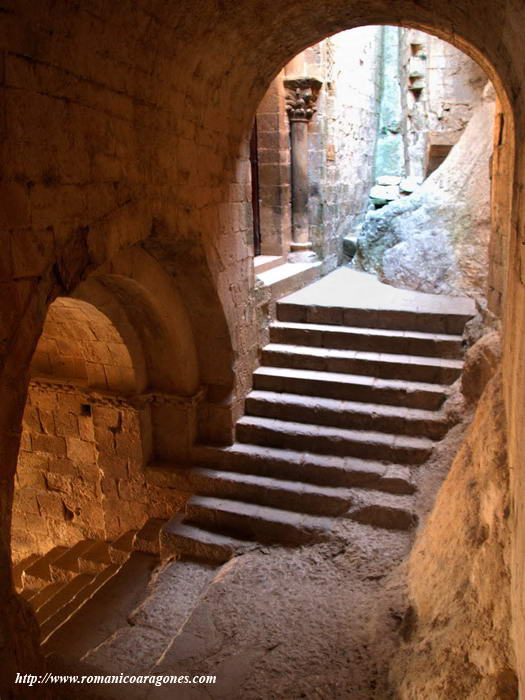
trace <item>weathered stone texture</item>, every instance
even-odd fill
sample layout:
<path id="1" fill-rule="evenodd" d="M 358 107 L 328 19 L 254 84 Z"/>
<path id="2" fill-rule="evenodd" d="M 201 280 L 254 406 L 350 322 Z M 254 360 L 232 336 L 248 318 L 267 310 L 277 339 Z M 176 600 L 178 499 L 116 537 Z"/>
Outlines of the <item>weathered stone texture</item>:
<path id="1" fill-rule="evenodd" d="M 505 410 L 502 396 L 501 373 L 489 383 L 481 400 L 472 426 L 437 497 L 434 508 L 417 540 L 409 560 L 408 579 L 410 607 L 407 611 L 402 630 L 404 644 L 391 663 L 391 675 L 402 699 L 439 697 L 484 699 L 518 697 L 514 650 L 510 633 L 511 613 L 510 589 L 511 499 L 506 444 Z"/>
<path id="2" fill-rule="evenodd" d="M 463 135 L 444 163 L 410 196 L 367 214 L 358 241 L 358 262 L 364 269 L 377 272 L 381 279 L 396 286 L 436 293 L 484 295 L 487 284 L 488 262 L 488 248 L 491 232 L 490 191 L 489 167 L 493 144 L 494 96 L 490 86 L 482 103 L 476 110 Z"/>

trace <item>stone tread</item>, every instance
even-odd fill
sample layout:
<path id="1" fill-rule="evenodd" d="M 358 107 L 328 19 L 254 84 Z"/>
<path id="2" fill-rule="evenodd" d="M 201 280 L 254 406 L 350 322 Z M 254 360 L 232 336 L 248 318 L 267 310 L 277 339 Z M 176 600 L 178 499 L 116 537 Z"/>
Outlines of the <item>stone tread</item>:
<path id="1" fill-rule="evenodd" d="M 449 385 L 393 379 L 385 379 L 371 376 L 311 370 L 261 366 L 254 371 L 254 388 L 258 389 L 317 396 L 326 396 L 327 398 L 356 399 L 356 394 L 360 392 L 366 393 L 367 399 L 373 402 L 437 410 L 450 391 Z M 411 405 L 417 402 L 416 406 Z M 425 405 L 421 406 L 422 401 Z"/>
<path id="2" fill-rule="evenodd" d="M 163 467 L 170 471 L 171 483 L 181 489 L 195 492 L 201 495 L 231 498 L 240 498 L 244 501 L 261 505 L 314 514 L 336 516 L 342 513 L 352 501 L 352 490 L 344 486 L 326 486 L 299 481 L 289 480 L 232 471 L 225 471 L 203 467 L 177 468 L 167 466 Z M 410 469 L 404 468 L 405 493 L 412 493 L 413 489 Z M 401 471 L 398 471 L 398 488 L 401 488 Z M 377 486 L 381 488 L 381 481 L 377 480 Z"/>
<path id="3" fill-rule="evenodd" d="M 461 371 L 464 362 L 459 359 L 422 356 L 404 354 L 331 348 L 321 348 L 302 345 L 279 343 L 270 343 L 263 348 L 263 353 L 280 353 L 292 356 L 297 355 L 305 355 L 330 360 L 331 358 L 351 360 L 357 360 L 395 364 L 424 366 L 453 369 Z"/>
<path id="4" fill-rule="evenodd" d="M 43 605 L 53 597 L 62 589 L 67 585 L 67 581 L 56 581 L 49 584 L 39 591 L 29 599 L 30 604 L 35 612 Z"/>
<path id="5" fill-rule="evenodd" d="M 379 306 L 367 308 L 363 307 L 340 306 L 332 304 L 311 304 L 292 301 L 288 298 L 277 303 L 277 320 L 287 322 L 338 325 L 349 327 L 357 326 L 401 330 L 457 335 L 461 333 L 466 322 L 474 315 L 475 311 L 467 310 L 450 311 L 443 309 L 415 309 L 383 308 Z"/>
<path id="6" fill-rule="evenodd" d="M 54 560 L 50 565 L 53 579 L 59 581 L 66 581 L 72 578 L 76 575 L 80 573 L 79 566 L 79 558 L 95 544 L 95 540 L 82 540 Z"/>
<path id="7" fill-rule="evenodd" d="M 300 480 L 304 482 L 322 485 L 354 488 L 360 486 L 391 492 L 390 484 L 393 474 L 406 473 L 407 467 L 403 465 L 359 458 L 317 454 L 237 442 L 227 447 L 194 446 L 191 453 L 194 463 L 213 465 L 221 469 L 266 476 L 282 479 Z"/>
<path id="8" fill-rule="evenodd" d="M 271 322 L 270 329 L 274 328 L 278 330 L 293 330 L 317 332 L 325 334 L 329 337 L 332 333 L 340 335 L 345 334 L 349 336 L 356 335 L 368 336 L 372 338 L 380 337 L 425 340 L 439 342 L 462 342 L 462 336 L 457 334 L 438 333 L 410 330 L 382 329 L 382 328 L 351 326 L 279 321 Z"/>
<path id="9" fill-rule="evenodd" d="M 45 619 L 40 625 L 42 644 L 48 641 L 51 636 L 68 620 L 79 611 L 80 608 L 112 578 L 120 570 L 118 565 L 112 564 L 99 573 L 95 576 L 87 574 L 80 574 L 78 578 L 82 577 L 86 581 L 85 585 L 80 586 L 77 592 L 72 595 L 63 605 L 58 606 L 54 613 Z"/>
<path id="10" fill-rule="evenodd" d="M 158 554 L 159 550 L 159 535 L 161 528 L 165 522 L 165 520 L 157 518 L 149 518 L 144 524 L 135 534 L 133 538 L 133 548 L 138 551 L 151 554 Z"/>
<path id="11" fill-rule="evenodd" d="M 432 383 L 393 379 L 385 379 L 372 376 L 362 375 L 353 375 L 349 373 L 342 373 L 312 370 L 306 370 L 289 368 L 261 366 L 254 371 L 254 376 L 264 375 L 268 375 L 285 378 L 292 377 L 309 381 L 322 380 L 341 383 L 350 385 L 354 384 L 358 384 L 375 387 L 399 389 L 407 391 L 430 391 L 445 394 L 449 393 L 449 387 Z"/>
<path id="12" fill-rule="evenodd" d="M 110 554 L 110 544 L 103 541 L 95 541 L 79 558 L 79 567 L 82 572 L 95 574 L 100 572 L 113 563 Z"/>
<path id="13" fill-rule="evenodd" d="M 28 568 L 24 569 L 23 576 L 23 583 L 24 587 L 42 587 L 53 580 L 50 568 L 50 564 L 68 551 L 68 547 L 56 546 L 44 555 L 35 560 Z"/>
<path id="14" fill-rule="evenodd" d="M 87 574 L 78 574 L 57 591 L 56 594 L 50 597 L 45 604 L 41 605 L 36 614 L 37 620 L 41 625 L 47 620 L 57 613 L 61 608 L 72 601 L 80 591 L 93 581 L 93 577 Z"/>
<path id="15" fill-rule="evenodd" d="M 65 659 L 77 661 L 87 652 L 100 644 L 117 629 L 126 623 L 127 616 L 139 603 L 147 589 L 153 568 L 158 562 L 157 558 L 149 554 L 134 551 L 128 560 L 121 566 L 113 565 L 95 577 L 89 587 L 84 590 L 85 596 L 81 605 L 64 611 L 63 615 L 69 614 L 58 627 L 51 628 L 42 648 L 45 654 L 54 653 Z M 77 631 L 82 629 L 82 635 Z"/>
<path id="16" fill-rule="evenodd" d="M 214 529 L 242 531 L 243 537 L 256 539 L 262 541 L 287 541 L 296 544 L 303 543 L 317 539 L 324 539 L 328 537 L 333 522 L 332 518 L 308 515 L 271 507 L 252 504 L 236 500 L 195 495 L 190 498 L 186 505 L 187 521 L 203 526 L 212 525 Z"/>
<path id="17" fill-rule="evenodd" d="M 22 588 L 23 584 L 23 575 L 26 569 L 28 568 L 39 559 L 43 555 L 36 554 L 32 554 L 20 561 L 14 566 L 12 568 L 12 574 L 13 586 L 18 590 Z"/>
<path id="18" fill-rule="evenodd" d="M 129 530 L 122 535 L 110 544 L 109 551 L 110 557 L 113 563 L 117 563 L 122 564 L 130 555 L 133 550 L 133 543 L 137 530 Z"/>
<path id="19" fill-rule="evenodd" d="M 346 456 L 352 456 L 351 450 L 357 448 L 367 452 L 366 456 L 359 453 L 355 456 L 375 458 L 372 452 L 380 452 L 379 459 L 390 461 L 390 456 L 398 455 L 402 462 L 418 464 L 429 455 L 435 443 L 427 438 L 392 434 L 376 431 L 357 430 L 279 420 L 272 418 L 245 415 L 237 423 L 237 439 L 242 442 L 248 442 L 258 444 L 266 444 L 278 442 L 283 444 L 271 445 L 278 447 L 286 446 L 296 450 L 303 443 L 310 451 Z"/>
<path id="20" fill-rule="evenodd" d="M 350 507 L 344 517 L 360 523 L 380 528 L 406 530 L 414 529 L 418 522 L 418 518 L 413 509 L 414 505 L 412 497 L 408 496 L 385 494 L 379 494 L 363 489 L 355 489 L 355 502 Z"/>
<path id="21" fill-rule="evenodd" d="M 167 522 L 161 530 L 161 551 L 163 555 L 176 554 L 180 556 L 186 556 L 200 560 L 221 563 L 228 561 L 232 556 L 248 551 L 257 547 L 257 543 L 249 540 L 243 540 L 223 534 L 211 531 L 197 525 L 184 522 L 177 517 Z"/>
<path id="22" fill-rule="evenodd" d="M 353 421 L 367 422 L 371 427 L 374 423 L 382 421 L 391 426 L 403 426 L 404 430 L 396 430 L 392 427 L 392 432 L 405 432 L 413 425 L 411 429 L 420 432 L 423 426 L 432 430 L 432 435 L 425 436 L 441 438 L 449 427 L 445 415 L 439 411 L 353 401 L 280 392 L 276 392 L 254 389 L 246 396 L 246 414 L 251 415 L 258 415 L 266 417 L 279 417 L 284 420 L 293 420 L 297 422 L 314 422 L 326 425 L 331 425 L 350 428 Z"/>

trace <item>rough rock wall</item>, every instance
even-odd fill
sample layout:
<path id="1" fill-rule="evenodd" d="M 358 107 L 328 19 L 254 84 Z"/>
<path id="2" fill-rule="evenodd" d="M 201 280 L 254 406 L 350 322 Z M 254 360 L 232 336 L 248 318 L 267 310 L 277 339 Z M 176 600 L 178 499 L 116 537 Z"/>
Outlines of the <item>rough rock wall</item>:
<path id="1" fill-rule="evenodd" d="M 391 663 L 391 677 L 401 699 L 412 700 L 423 698 L 450 698 L 456 700 L 491 700 L 495 698 L 517 698 L 517 681 L 511 631 L 510 577 L 511 511 L 510 476 L 506 444 L 506 424 L 500 371 L 489 383 L 478 405 L 474 420 L 465 440 L 437 497 L 433 510 L 419 533 L 408 563 L 408 595 L 410 604 L 402 626 L 403 644 Z M 487 370 L 484 351 L 475 350 L 476 371 L 472 371 L 471 380 L 480 384 L 481 374 Z"/>
<path id="2" fill-rule="evenodd" d="M 490 193 L 490 160 L 492 152 L 495 105 L 493 89 L 488 86 L 481 104 L 476 110 L 463 135 L 442 165 L 411 195 L 368 213 L 359 236 L 357 262 L 363 269 L 376 272 L 382 281 L 401 287 L 434 293 L 483 295 L 486 291 L 488 267 L 488 248 L 491 230 Z"/>

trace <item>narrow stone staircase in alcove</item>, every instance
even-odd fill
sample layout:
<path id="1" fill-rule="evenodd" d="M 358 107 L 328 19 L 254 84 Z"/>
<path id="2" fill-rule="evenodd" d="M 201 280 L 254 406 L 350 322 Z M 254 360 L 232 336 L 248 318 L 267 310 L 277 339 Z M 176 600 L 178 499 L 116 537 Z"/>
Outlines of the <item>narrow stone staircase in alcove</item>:
<path id="1" fill-rule="evenodd" d="M 260 367 L 254 372 L 252 392 L 247 397 L 244 416 L 236 424 L 236 442 L 230 447 L 197 446 L 191 450 L 191 464 L 157 464 L 148 468 L 149 480 L 191 493 L 184 512 L 168 522 L 148 525 L 159 528 L 162 555 L 175 554 L 220 562 L 259 543 L 297 545 L 329 538 L 334 518 L 343 517 L 376 527 L 410 530 L 417 522 L 413 507 L 415 470 L 430 457 L 435 441 L 442 439 L 449 427 L 443 405 L 462 369 L 462 334 L 466 321 L 475 314 L 473 300 L 424 294 L 387 287 L 369 275 L 344 268 L 277 303 L 277 320 L 270 326 L 270 343 L 263 348 Z"/>

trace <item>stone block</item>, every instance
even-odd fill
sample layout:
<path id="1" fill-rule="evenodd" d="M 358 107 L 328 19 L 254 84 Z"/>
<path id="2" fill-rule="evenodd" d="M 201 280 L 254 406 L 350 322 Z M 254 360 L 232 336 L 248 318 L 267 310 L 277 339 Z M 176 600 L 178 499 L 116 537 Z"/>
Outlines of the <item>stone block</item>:
<path id="1" fill-rule="evenodd" d="M 66 442 L 65 438 L 59 436 L 45 435 L 33 435 L 33 446 L 36 451 L 45 452 L 51 455 L 60 456 L 66 456 Z"/>
<path id="2" fill-rule="evenodd" d="M 74 437 L 66 437 L 67 447 L 67 455 L 73 462 L 88 463 L 95 463 L 97 458 L 97 452 L 94 443 L 85 441 Z"/>

